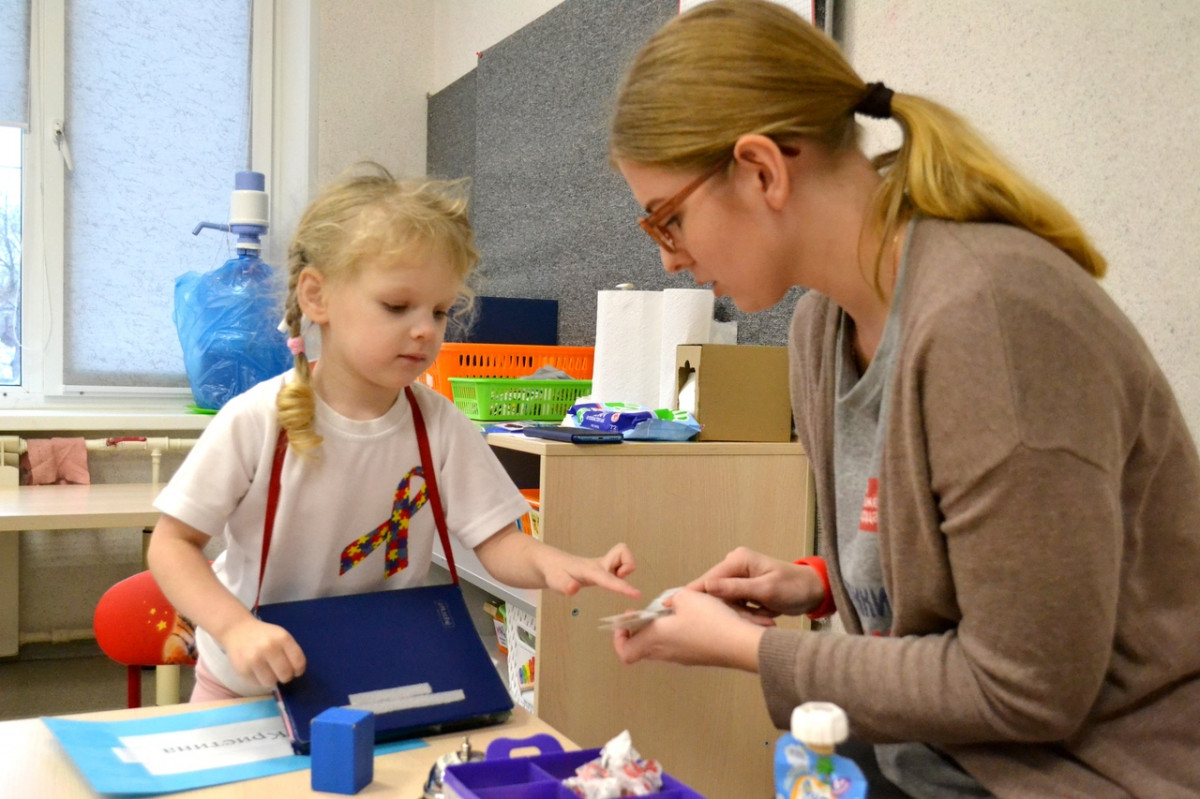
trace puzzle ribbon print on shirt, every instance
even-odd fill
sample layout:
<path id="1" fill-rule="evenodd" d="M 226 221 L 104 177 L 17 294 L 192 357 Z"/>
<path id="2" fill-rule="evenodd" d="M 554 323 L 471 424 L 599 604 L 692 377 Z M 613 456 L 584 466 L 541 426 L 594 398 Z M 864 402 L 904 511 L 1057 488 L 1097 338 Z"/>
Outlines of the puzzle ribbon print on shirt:
<path id="1" fill-rule="evenodd" d="M 410 518 L 427 502 L 427 492 L 422 467 L 417 466 L 406 475 L 398 485 L 394 494 L 393 506 L 390 517 L 373 530 L 360 537 L 347 546 L 341 553 L 339 575 L 343 575 L 366 558 L 386 540 L 385 579 L 389 578 L 408 566 L 407 545 Z M 412 481 L 419 477 L 422 482 L 420 489 L 412 493 Z"/>

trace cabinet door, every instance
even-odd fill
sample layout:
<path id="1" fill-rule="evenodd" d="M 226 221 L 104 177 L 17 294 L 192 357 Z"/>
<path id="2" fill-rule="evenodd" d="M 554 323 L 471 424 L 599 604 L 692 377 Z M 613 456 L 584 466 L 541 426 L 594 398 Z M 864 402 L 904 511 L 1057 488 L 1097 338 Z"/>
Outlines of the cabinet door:
<path id="1" fill-rule="evenodd" d="M 763 449 L 784 454 L 722 454 L 755 452 L 745 445 L 697 444 L 691 454 L 655 454 L 654 444 L 604 454 L 558 457 L 548 448 L 541 464 L 543 533 L 546 541 L 574 553 L 598 556 L 619 540 L 631 546 L 639 567 L 630 580 L 642 590 L 646 601 L 701 574 L 734 548 L 743 544 L 789 561 L 812 552 L 813 505 L 808 462 L 797 445 Z M 659 759 L 665 770 L 709 797 L 771 796 L 773 747 L 780 733 L 769 723 L 757 676 L 723 669 L 685 667 L 656 663 L 620 664 L 612 648 L 610 633 L 598 629 L 598 619 L 639 604 L 603 591 L 589 589 L 569 598 L 545 590 L 538 613 L 537 715 L 583 747 L 599 746 L 626 728 L 643 756 Z"/>

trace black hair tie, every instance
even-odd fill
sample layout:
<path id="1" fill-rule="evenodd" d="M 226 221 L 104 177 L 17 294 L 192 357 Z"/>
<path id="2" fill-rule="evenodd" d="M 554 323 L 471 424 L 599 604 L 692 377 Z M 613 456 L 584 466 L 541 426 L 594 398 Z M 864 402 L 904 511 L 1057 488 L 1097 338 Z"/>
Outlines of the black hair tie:
<path id="1" fill-rule="evenodd" d="M 892 117 L 891 102 L 894 92 L 881 82 L 874 82 L 868 84 L 864 95 L 853 109 L 855 113 L 878 119 L 888 119 Z"/>

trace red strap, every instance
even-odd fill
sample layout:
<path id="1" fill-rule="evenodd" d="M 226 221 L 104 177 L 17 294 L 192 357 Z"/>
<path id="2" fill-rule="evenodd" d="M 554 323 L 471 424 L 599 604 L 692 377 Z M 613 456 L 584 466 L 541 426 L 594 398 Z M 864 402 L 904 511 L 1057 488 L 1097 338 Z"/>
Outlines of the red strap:
<path id="1" fill-rule="evenodd" d="M 288 439 L 286 430 L 281 429 L 278 435 L 272 465 L 265 516 L 260 563 L 260 571 L 254 608 L 256 612 L 259 605 L 265 570 L 279 497 L 282 468 L 288 445 Z"/>
<path id="2" fill-rule="evenodd" d="M 808 566 L 816 571 L 822 582 L 824 593 L 821 603 L 812 611 L 806 614 L 811 620 L 820 620 L 833 614 L 836 610 L 836 606 L 828 575 L 827 565 L 824 559 L 818 556 L 810 556 L 793 561 L 797 565 Z"/>
<path id="3" fill-rule="evenodd" d="M 447 562 L 448 570 L 455 585 L 459 582 L 445 520 L 444 513 L 432 460 L 424 419 L 415 396 L 410 385 L 404 390 L 412 411 L 424 475 L 439 535 Z"/>
<path id="4" fill-rule="evenodd" d="M 422 466 L 435 521 L 447 561 L 448 570 L 455 585 L 459 582 L 433 466 L 425 423 L 417 401 L 410 387 L 406 387 L 405 392 L 412 411 Z M 272 465 L 265 516 L 258 586 L 254 607 L 257 611 L 262 589 L 264 575 L 279 497 L 282 467 L 288 444 L 286 431 L 281 429 L 278 437 Z"/>

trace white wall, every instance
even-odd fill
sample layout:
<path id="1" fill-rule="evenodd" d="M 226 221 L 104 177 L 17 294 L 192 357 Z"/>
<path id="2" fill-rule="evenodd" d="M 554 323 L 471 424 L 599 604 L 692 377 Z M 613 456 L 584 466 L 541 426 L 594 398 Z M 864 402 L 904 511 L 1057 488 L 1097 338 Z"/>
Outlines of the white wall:
<path id="1" fill-rule="evenodd" d="M 432 31 L 433 51 L 433 80 L 428 91 L 435 93 L 474 68 L 477 62 L 477 54 L 497 43 L 559 4 L 562 0 L 439 0 L 436 4 Z"/>
<path id="2" fill-rule="evenodd" d="M 1068 206 L 1109 260 L 1110 274 L 1102 283 L 1143 334 L 1171 381 L 1194 436 L 1200 435 L 1200 149 L 1196 133 L 1200 120 L 1200 5 L 1188 0 L 1068 0 L 1064 2 L 960 0 L 950 3 L 931 0 L 846 0 L 844 36 L 848 54 L 864 80 L 882 80 L 896 90 L 926 95 L 960 112 L 1027 175 Z"/>
<path id="3" fill-rule="evenodd" d="M 375 160 L 402 177 L 424 173 L 426 133 L 426 94 L 432 81 L 432 25 L 436 4 L 422 0 L 320 0 L 318 11 L 318 73 L 317 84 L 318 130 L 317 179 L 324 183 L 361 160 Z"/>
<path id="4" fill-rule="evenodd" d="M 376 160 L 400 175 L 419 175 L 425 171 L 427 98 L 475 67 L 477 55 L 558 4 L 559 0 L 396 0 L 321 0 L 319 7 L 319 54 L 318 103 L 319 109 L 318 180 L 324 182 L 361 159 Z"/>

